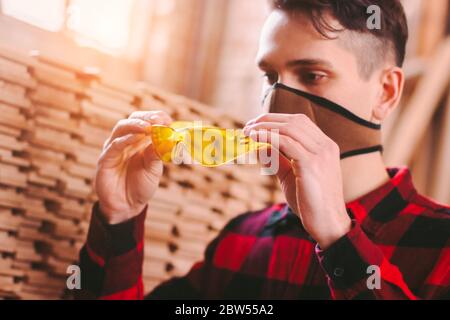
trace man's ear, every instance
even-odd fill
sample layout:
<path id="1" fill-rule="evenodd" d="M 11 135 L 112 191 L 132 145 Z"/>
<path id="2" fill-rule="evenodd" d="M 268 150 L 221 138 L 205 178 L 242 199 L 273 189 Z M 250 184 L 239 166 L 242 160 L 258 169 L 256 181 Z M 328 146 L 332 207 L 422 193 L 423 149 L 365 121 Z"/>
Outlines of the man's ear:
<path id="1" fill-rule="evenodd" d="M 381 122 L 399 105 L 403 92 L 405 80 L 404 74 L 402 69 L 398 67 L 392 67 L 383 71 L 380 80 L 382 89 L 380 93 L 380 97 L 378 103 L 375 107 L 373 111 L 373 117 L 377 120 Z"/>

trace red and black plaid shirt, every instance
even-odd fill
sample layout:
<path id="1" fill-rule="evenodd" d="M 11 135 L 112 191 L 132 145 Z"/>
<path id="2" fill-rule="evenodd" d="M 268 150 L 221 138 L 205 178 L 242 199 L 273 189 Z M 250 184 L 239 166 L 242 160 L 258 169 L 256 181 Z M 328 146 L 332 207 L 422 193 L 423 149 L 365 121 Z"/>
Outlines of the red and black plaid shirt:
<path id="1" fill-rule="evenodd" d="M 196 264 L 186 276 L 173 279 L 162 284 L 146 297 L 150 299 L 383 299 L 449 299 L 450 261 L 449 237 L 450 233 L 450 208 L 436 203 L 418 194 L 413 185 L 409 171 L 405 169 L 389 169 L 391 179 L 388 183 L 360 199 L 347 204 L 348 211 L 353 220 L 353 229 L 324 252 L 304 230 L 298 217 L 291 212 L 285 203 L 261 211 L 245 214 L 233 219 L 206 249 L 204 261 Z M 80 297 L 106 299 L 141 299 L 145 298 L 142 280 L 143 246 L 145 212 L 122 225 L 110 226 L 103 223 L 95 205 L 87 242 L 80 254 L 82 285 Z M 381 274 L 381 289 L 369 289 L 367 283 L 369 275 L 368 266 L 378 266 Z"/>

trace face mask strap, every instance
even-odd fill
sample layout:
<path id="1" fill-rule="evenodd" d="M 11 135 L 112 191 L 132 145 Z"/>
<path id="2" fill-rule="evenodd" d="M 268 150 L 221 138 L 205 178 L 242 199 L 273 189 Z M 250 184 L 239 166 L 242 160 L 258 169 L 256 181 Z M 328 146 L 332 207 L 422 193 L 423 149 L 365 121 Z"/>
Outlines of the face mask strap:
<path id="1" fill-rule="evenodd" d="M 351 151 L 341 154 L 340 159 L 341 157 L 341 160 L 352 157 L 360 155 L 373 153 L 378 152 L 379 152 L 383 153 L 384 149 L 382 145 L 378 145 L 376 146 L 367 148 L 356 150 Z"/>
<path id="2" fill-rule="evenodd" d="M 380 131 L 382 126 L 361 118 L 355 114 L 341 106 L 331 101 L 319 96 L 316 96 L 300 90 L 292 88 L 280 83 L 275 83 L 266 93 L 263 100 L 264 105 L 268 102 L 267 99 L 270 99 L 271 93 L 275 93 L 278 90 L 284 91 L 303 98 L 307 100 L 318 108 L 323 108 L 341 116 L 346 119 L 363 127 L 373 130 Z M 383 146 L 380 144 L 369 147 L 351 150 L 348 147 L 345 152 L 341 154 L 340 158 L 344 159 L 360 155 L 378 152 L 383 152 Z M 375 141 L 371 141 L 376 143 Z"/>
<path id="3" fill-rule="evenodd" d="M 273 90 L 279 89 L 288 91 L 305 98 L 310 101 L 319 106 L 327 109 L 363 126 L 370 128 L 370 129 L 381 130 L 381 125 L 373 123 L 362 118 L 341 106 L 329 100 L 322 97 L 316 96 L 300 90 L 292 88 L 280 83 L 275 83 L 271 89 L 267 91 L 263 100 L 265 103 L 265 101 Z"/>

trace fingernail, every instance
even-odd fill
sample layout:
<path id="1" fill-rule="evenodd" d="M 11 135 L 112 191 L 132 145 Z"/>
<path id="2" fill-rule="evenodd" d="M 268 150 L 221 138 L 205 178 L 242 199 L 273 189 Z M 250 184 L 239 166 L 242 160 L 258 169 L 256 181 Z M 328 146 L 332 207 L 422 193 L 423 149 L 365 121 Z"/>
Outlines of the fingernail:
<path id="1" fill-rule="evenodd" d="M 251 139 L 256 141 L 258 137 L 258 132 L 254 130 L 252 130 L 249 135 L 249 136 Z"/>
<path id="2" fill-rule="evenodd" d="M 246 126 L 245 128 L 244 126 L 243 132 L 245 136 L 248 136 L 250 132 L 250 128 Z"/>
<path id="3" fill-rule="evenodd" d="M 145 121 L 143 120 L 138 122 L 138 126 L 145 129 L 146 128 L 150 125 L 148 121 Z"/>

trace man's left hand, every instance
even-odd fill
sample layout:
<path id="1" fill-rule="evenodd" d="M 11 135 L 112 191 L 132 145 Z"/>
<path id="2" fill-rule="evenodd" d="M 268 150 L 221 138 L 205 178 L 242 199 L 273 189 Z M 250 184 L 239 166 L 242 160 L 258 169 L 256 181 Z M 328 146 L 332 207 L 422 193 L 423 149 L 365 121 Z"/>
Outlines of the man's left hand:
<path id="1" fill-rule="evenodd" d="M 340 151 L 338 145 L 321 131 L 318 126 L 303 114 L 265 114 L 247 123 L 243 132 L 257 142 L 271 143 L 271 137 L 279 142 L 279 146 L 273 146 L 272 152 L 281 152 L 280 161 L 280 168 L 277 174 L 282 189 L 290 207 L 300 218 L 305 229 L 317 242 L 322 249 L 326 249 L 351 230 L 351 220 L 347 213 L 343 193 L 343 184 L 340 161 Z"/>

